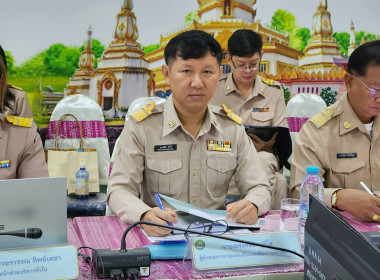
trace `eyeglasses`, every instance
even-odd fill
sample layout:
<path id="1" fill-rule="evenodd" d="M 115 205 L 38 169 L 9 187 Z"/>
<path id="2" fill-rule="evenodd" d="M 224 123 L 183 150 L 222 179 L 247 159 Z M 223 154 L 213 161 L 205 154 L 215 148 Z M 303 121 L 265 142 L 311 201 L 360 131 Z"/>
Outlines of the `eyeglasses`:
<path id="1" fill-rule="evenodd" d="M 231 61 L 235 69 L 240 72 L 245 72 L 248 68 L 249 72 L 258 70 L 258 64 L 257 64 L 253 66 L 236 66 L 233 61 L 231 56 Z"/>
<path id="2" fill-rule="evenodd" d="M 226 221 L 222 220 L 218 220 L 209 224 L 205 224 L 201 222 L 195 222 L 189 225 L 187 229 L 188 230 L 199 232 L 199 234 L 186 231 L 185 236 L 189 237 L 193 237 L 201 235 L 201 233 L 208 233 L 217 235 L 221 235 L 229 231 L 229 227 Z"/>
<path id="3" fill-rule="evenodd" d="M 375 97 L 380 97 L 380 88 L 372 88 L 370 87 L 361 80 L 358 75 L 354 74 L 357 79 L 367 88 L 370 92 L 369 91 L 370 96 Z"/>

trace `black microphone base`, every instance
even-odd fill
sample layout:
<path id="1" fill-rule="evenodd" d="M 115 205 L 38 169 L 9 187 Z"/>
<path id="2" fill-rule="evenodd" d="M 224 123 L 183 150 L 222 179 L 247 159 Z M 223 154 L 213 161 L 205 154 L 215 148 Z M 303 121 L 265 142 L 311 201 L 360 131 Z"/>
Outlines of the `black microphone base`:
<path id="1" fill-rule="evenodd" d="M 99 279 L 109 278 L 117 272 L 121 272 L 122 277 L 126 279 L 133 279 L 143 277 L 148 277 L 150 273 L 151 256 L 149 248 L 137 248 L 135 249 L 130 249 L 125 252 L 120 252 L 119 248 L 118 250 L 104 249 L 98 249 L 92 252 L 92 260 L 95 261 L 95 266 L 97 273 Z"/>

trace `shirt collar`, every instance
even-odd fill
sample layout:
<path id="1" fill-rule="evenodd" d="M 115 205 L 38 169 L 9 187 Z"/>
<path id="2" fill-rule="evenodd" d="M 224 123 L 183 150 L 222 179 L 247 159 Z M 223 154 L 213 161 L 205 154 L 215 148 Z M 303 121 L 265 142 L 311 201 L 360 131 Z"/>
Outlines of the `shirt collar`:
<path id="1" fill-rule="evenodd" d="M 368 133 L 368 132 L 354 111 L 348 100 L 347 94 L 345 94 L 342 98 L 340 102 L 338 104 L 335 109 L 339 112 L 341 110 L 343 111 L 341 115 L 340 114 L 339 125 L 339 129 L 340 135 L 346 134 L 347 133 L 357 128 L 364 133 Z"/>
<path id="2" fill-rule="evenodd" d="M 264 90 L 265 86 L 265 85 L 262 81 L 261 77 L 258 74 L 255 79 L 254 87 L 253 88 L 247 99 L 248 100 L 260 94 L 261 95 L 265 98 Z M 235 91 L 241 94 L 241 93 L 238 89 L 233 79 L 233 74 L 232 72 L 228 74 L 227 75 L 227 76 L 225 84 L 225 95 Z"/>
<path id="3" fill-rule="evenodd" d="M 173 103 L 172 96 L 170 96 L 165 103 L 164 111 L 163 116 L 164 114 L 163 125 L 163 132 L 162 136 L 165 137 L 171 133 L 179 127 L 182 129 L 182 124 L 179 118 Z M 221 128 L 216 116 L 211 110 L 212 106 L 208 104 L 205 118 L 202 125 L 198 137 L 209 132 L 213 125 L 221 134 Z"/>

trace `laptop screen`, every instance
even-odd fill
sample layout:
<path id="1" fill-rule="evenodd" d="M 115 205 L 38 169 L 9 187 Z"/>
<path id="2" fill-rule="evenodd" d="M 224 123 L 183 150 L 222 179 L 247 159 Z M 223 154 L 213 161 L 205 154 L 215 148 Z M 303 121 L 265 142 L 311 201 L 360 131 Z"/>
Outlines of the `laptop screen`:
<path id="1" fill-rule="evenodd" d="M 63 244 L 67 243 L 67 202 L 66 177 L 48 177 L 46 178 L 36 178 L 5 180 L 0 180 L 0 250 L 5 249 L 53 245 Z"/>

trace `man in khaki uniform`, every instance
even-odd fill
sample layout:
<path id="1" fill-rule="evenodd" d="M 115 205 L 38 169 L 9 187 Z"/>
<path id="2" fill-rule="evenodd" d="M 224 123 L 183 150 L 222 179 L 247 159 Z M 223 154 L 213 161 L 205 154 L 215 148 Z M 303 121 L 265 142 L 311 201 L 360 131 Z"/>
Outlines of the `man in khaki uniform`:
<path id="1" fill-rule="evenodd" d="M 221 47 L 212 36 L 203 31 L 192 30 L 172 38 L 165 49 L 165 64 L 162 69 L 165 78 L 172 90 L 172 94 L 166 102 L 155 107 L 153 102 L 148 103 L 143 109 L 131 115 L 120 137 L 117 154 L 109 180 L 108 203 L 111 210 L 125 222 L 132 222 L 143 220 L 164 224 L 176 222 L 176 213 L 171 210 L 161 211 L 154 198 L 154 193 L 161 193 L 202 208 L 225 209 L 225 201 L 228 185 L 233 174 L 243 199 L 227 206 L 228 213 L 227 217 L 242 223 L 252 224 L 257 220 L 257 216 L 263 214 L 269 210 L 270 197 L 268 181 L 254 147 L 246 134 L 238 116 L 232 113 L 229 109 L 206 105 L 214 93 L 222 70 L 220 66 L 222 55 Z M 149 235 L 160 236 L 168 234 L 171 230 L 155 227 L 143 226 Z"/>
<path id="2" fill-rule="evenodd" d="M 48 172 L 41 140 L 39 135 L 36 130 L 36 126 L 31 119 L 14 117 L 16 116 L 6 116 L 0 113 L 0 180 L 7 179 L 29 178 L 40 177 L 48 177 Z"/>
<path id="3" fill-rule="evenodd" d="M 300 185 L 305 175 L 307 166 L 318 166 L 320 175 L 324 182 L 324 201 L 327 206 L 346 211 L 363 220 L 379 222 L 380 208 L 380 181 L 379 163 L 380 159 L 380 40 L 362 45 L 351 54 L 348 64 L 348 72 L 344 77 L 347 90 L 347 94 L 340 101 L 325 109 L 320 113 L 305 123 L 297 137 L 292 157 L 290 192 L 291 196 L 299 199 Z M 375 195 L 371 195 L 364 191 L 360 184 L 361 180 L 369 187 Z"/>
<path id="4" fill-rule="evenodd" d="M 286 119 L 286 106 L 282 89 L 280 83 L 275 81 L 263 78 L 257 75 L 262 55 L 262 40 L 260 35 L 251 30 L 245 29 L 235 31 L 228 41 L 229 54 L 226 54 L 226 59 L 232 69 L 231 73 L 222 76 L 219 81 L 215 94 L 209 103 L 219 105 L 224 104 L 241 117 L 244 124 L 251 126 L 273 126 L 288 127 Z M 272 200 L 271 205 L 271 209 L 280 209 L 281 203 L 281 199 L 285 198 L 287 194 L 287 182 L 280 169 L 278 159 L 273 153 L 273 145 L 275 142 L 276 136 L 271 140 L 267 142 L 263 141 L 254 134 L 249 134 L 262 161 L 270 183 Z M 232 180 L 229 193 L 234 195 L 238 194 Z"/>

